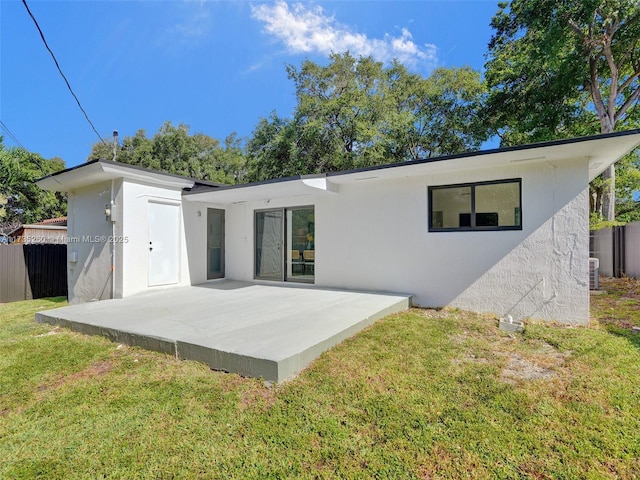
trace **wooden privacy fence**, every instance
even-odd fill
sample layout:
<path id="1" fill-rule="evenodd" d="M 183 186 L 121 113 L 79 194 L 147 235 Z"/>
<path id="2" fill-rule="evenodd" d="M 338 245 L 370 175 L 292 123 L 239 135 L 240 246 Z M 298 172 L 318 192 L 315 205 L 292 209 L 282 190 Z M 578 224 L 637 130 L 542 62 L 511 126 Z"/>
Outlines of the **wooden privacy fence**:
<path id="1" fill-rule="evenodd" d="M 640 278 L 640 222 L 633 222 L 624 226 L 607 228 L 591 232 L 590 243 L 590 257 L 599 258 L 599 267 L 601 275 L 612 277 L 620 277 L 624 276 Z"/>
<path id="2" fill-rule="evenodd" d="M 26 244 L 24 245 L 0 245 L 0 303 L 31 299 L 60 296 L 67 296 L 67 275 L 66 264 L 67 254 L 66 245 L 54 244 Z"/>

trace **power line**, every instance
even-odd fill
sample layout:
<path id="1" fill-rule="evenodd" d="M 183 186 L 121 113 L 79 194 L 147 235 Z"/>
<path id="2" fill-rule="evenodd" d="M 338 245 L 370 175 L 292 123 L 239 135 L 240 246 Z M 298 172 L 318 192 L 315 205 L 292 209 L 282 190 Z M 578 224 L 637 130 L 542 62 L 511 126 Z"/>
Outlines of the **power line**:
<path id="1" fill-rule="evenodd" d="M 91 121 L 88 115 L 82 106 L 78 98 L 71 87 L 65 75 L 62 71 L 60 66 L 53 52 L 50 48 L 40 27 L 37 21 L 27 5 L 26 0 L 22 0 L 22 4 L 23 3 L 29 15 L 33 21 L 46 48 L 50 54 L 60 74 L 64 80 L 71 94 L 93 130 L 101 141 L 106 145 L 105 141 L 100 135 Z"/>
<path id="2" fill-rule="evenodd" d="M 10 130 L 6 124 L 0 119 L 0 128 L 5 131 L 14 142 L 25 151 L 29 154 L 30 158 L 34 161 L 43 173 L 45 173 L 39 154 L 35 154 L 27 149 L 17 138 Z"/>
<path id="3" fill-rule="evenodd" d="M 28 151 L 21 143 L 17 138 L 10 130 L 6 124 L 1 120 L 0 121 L 0 128 L 6 132 L 10 139 L 12 139 L 15 144 L 16 144 L 23 149 L 23 150 Z"/>

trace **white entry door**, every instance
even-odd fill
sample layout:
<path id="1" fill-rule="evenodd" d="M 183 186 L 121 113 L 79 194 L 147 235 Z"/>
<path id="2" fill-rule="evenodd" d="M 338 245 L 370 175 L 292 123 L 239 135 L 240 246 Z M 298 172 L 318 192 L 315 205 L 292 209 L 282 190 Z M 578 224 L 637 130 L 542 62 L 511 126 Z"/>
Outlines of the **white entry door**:
<path id="1" fill-rule="evenodd" d="M 164 285 L 178 283 L 180 260 L 180 210 L 178 205 L 149 202 L 149 220 L 148 224 L 149 230 L 149 263 L 148 276 L 149 286 Z"/>

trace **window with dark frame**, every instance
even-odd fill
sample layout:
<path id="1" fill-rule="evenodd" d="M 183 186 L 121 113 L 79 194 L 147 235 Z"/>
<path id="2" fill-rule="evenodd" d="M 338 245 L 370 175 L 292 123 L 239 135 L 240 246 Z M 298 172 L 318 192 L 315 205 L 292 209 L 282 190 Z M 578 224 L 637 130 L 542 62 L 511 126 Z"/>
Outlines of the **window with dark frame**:
<path id="1" fill-rule="evenodd" d="M 522 230 L 521 203 L 521 179 L 506 179 L 493 181 L 428 187 L 429 215 L 429 231 L 437 232 L 456 231 L 479 231 Z"/>

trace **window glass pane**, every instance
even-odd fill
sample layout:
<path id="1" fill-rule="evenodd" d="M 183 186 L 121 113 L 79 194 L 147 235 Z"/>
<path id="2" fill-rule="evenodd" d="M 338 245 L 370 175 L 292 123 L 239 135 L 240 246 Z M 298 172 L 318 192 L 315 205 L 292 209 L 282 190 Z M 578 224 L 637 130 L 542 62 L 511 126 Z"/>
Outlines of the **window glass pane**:
<path id="1" fill-rule="evenodd" d="M 431 207 L 432 217 L 432 228 L 451 228 L 468 227 L 472 224 L 470 223 L 471 205 L 471 186 L 461 186 L 463 187 L 439 188 L 432 189 L 432 203 Z"/>
<path id="2" fill-rule="evenodd" d="M 479 185 L 475 187 L 475 200 L 476 226 L 481 227 L 487 227 L 520 226 L 520 201 L 519 182 L 512 182 L 508 183 L 499 183 L 495 184 Z"/>
<path id="3" fill-rule="evenodd" d="M 224 277 L 224 210 L 213 209 L 209 208 L 207 211 L 208 234 L 207 235 L 207 251 L 208 263 L 207 277 L 208 279 Z"/>
<path id="4" fill-rule="evenodd" d="M 298 208 L 287 210 L 287 243 L 288 247 L 287 256 L 287 277 L 290 279 L 294 278 L 301 281 L 313 281 L 315 272 L 315 217 L 313 208 Z"/>

